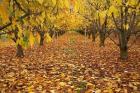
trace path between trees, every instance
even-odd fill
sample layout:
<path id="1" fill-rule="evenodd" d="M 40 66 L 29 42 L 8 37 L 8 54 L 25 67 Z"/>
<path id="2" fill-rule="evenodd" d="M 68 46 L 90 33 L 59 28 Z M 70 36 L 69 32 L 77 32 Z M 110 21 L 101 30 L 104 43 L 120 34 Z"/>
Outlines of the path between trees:
<path id="1" fill-rule="evenodd" d="M 14 47 L 0 48 L 0 89 L 1 93 L 15 93 L 19 92 L 24 93 L 24 92 L 47 93 L 101 93 L 139 93 L 140 89 L 140 52 L 140 48 L 136 46 L 135 50 L 133 49 L 129 51 L 130 53 L 129 59 L 125 61 L 121 61 L 119 58 L 119 54 L 117 49 L 112 42 L 108 40 L 104 48 L 98 48 L 98 42 L 94 43 L 90 40 L 79 34 L 74 32 L 72 33 L 67 33 L 62 36 L 53 42 L 42 47 L 36 47 L 32 49 L 25 50 L 25 57 L 21 59 L 14 57 L 15 51 Z"/>

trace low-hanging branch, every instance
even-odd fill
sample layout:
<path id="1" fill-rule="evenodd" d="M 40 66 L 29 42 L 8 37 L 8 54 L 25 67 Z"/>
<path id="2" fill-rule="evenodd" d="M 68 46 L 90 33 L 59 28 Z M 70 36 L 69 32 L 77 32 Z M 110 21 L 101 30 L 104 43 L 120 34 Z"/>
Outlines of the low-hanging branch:
<path id="1" fill-rule="evenodd" d="M 16 1 L 18 0 L 14 0 L 19 9 L 25 13 L 28 13 L 28 11 L 27 11 L 23 8 L 22 7 L 20 3 L 18 2 Z"/>
<path id="2" fill-rule="evenodd" d="M 29 12 L 25 14 L 17 19 L 16 22 L 20 22 L 18 21 L 22 20 L 27 17 L 31 15 L 35 15 L 36 16 L 41 14 L 42 12 L 35 13 L 31 13 Z M 12 25 L 12 21 L 10 21 L 10 22 L 2 26 L 0 26 L 0 30 L 2 30 Z"/>
<path id="3" fill-rule="evenodd" d="M 114 16 L 114 13 L 112 13 L 112 17 L 116 27 L 118 30 L 119 32 L 120 30 L 120 29 L 118 25 L 117 26 L 117 22 Z"/>
<path id="4" fill-rule="evenodd" d="M 2 26 L 0 26 L 0 30 L 2 30 L 12 25 L 12 21 L 10 21 L 10 22 Z M 15 21 L 17 22 L 29 16 L 30 14 L 31 13 L 27 13 L 25 14 Z"/>

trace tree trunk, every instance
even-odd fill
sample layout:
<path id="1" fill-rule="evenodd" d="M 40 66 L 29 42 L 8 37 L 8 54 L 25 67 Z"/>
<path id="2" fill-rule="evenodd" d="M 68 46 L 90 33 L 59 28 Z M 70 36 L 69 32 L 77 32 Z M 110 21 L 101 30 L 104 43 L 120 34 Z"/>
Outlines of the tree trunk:
<path id="1" fill-rule="evenodd" d="M 58 32 L 55 31 L 54 36 L 55 39 L 59 38 L 58 37 Z"/>
<path id="2" fill-rule="evenodd" d="M 88 39 L 90 39 L 91 33 L 92 32 L 88 32 Z"/>
<path id="3" fill-rule="evenodd" d="M 40 39 L 40 45 L 43 46 L 44 44 L 44 38 L 42 36 Z"/>
<path id="4" fill-rule="evenodd" d="M 120 58 L 124 60 L 128 58 L 128 49 L 127 42 L 126 33 L 123 31 L 121 31 L 119 40 L 120 42 Z"/>
<path id="5" fill-rule="evenodd" d="M 16 56 L 19 57 L 24 57 L 24 54 L 22 46 L 18 44 L 17 47 L 17 52 Z"/>
<path id="6" fill-rule="evenodd" d="M 43 46 L 44 44 L 44 37 L 45 33 L 43 32 L 41 32 L 40 35 L 40 46 Z"/>
<path id="7" fill-rule="evenodd" d="M 123 45 L 121 46 L 120 47 L 120 58 L 124 60 L 128 58 L 128 49 L 127 45 Z"/>
<path id="8" fill-rule="evenodd" d="M 52 29 L 49 33 L 51 38 L 53 37 L 54 33 L 54 31 Z"/>
<path id="9" fill-rule="evenodd" d="M 100 45 L 98 46 L 103 47 L 105 46 L 104 41 L 105 41 L 102 37 L 100 40 Z"/>
<path id="10" fill-rule="evenodd" d="M 92 32 L 92 41 L 95 42 L 96 38 L 96 34 Z"/>
<path id="11" fill-rule="evenodd" d="M 102 32 L 100 32 L 100 45 L 98 46 L 103 47 L 105 46 L 104 42 L 105 44 L 105 34 Z"/>

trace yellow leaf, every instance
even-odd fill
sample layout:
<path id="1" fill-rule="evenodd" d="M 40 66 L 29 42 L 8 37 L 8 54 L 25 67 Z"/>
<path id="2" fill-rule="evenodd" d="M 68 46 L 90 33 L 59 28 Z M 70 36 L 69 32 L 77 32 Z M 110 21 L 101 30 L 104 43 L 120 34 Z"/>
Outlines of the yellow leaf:
<path id="1" fill-rule="evenodd" d="M 103 11 L 99 13 L 101 24 L 103 24 L 104 23 L 107 11 Z"/>
<path id="2" fill-rule="evenodd" d="M 46 42 L 48 43 L 52 41 L 52 39 L 49 34 L 50 33 L 46 33 L 45 38 Z"/>
<path id="3" fill-rule="evenodd" d="M 19 45 L 23 46 L 23 38 L 20 38 L 16 40 L 16 46 Z"/>
<path id="4" fill-rule="evenodd" d="M 92 89 L 89 89 L 84 92 L 85 93 L 94 93 Z"/>
<path id="5" fill-rule="evenodd" d="M 6 0 L 4 0 L 0 2 L 0 17 L 2 18 L 2 22 L 5 23 L 9 21 L 8 6 Z"/>
<path id="6" fill-rule="evenodd" d="M 101 93 L 101 90 L 99 89 L 97 89 L 95 93 Z"/>
<path id="7" fill-rule="evenodd" d="M 109 9 L 109 15 L 110 17 L 113 12 L 115 17 L 119 15 L 118 9 L 114 6 L 112 5 Z"/>
<path id="8" fill-rule="evenodd" d="M 28 93 L 34 93 L 33 90 L 33 86 L 29 86 L 28 89 Z"/>
<path id="9" fill-rule="evenodd" d="M 78 12 L 79 10 L 80 4 L 78 3 L 81 3 L 77 1 L 76 3 L 75 1 L 74 8 L 74 12 Z"/>
<path id="10" fill-rule="evenodd" d="M 56 0 L 52 0 L 53 6 L 56 5 Z"/>
<path id="11" fill-rule="evenodd" d="M 64 78 L 65 76 L 65 74 L 63 73 L 61 73 L 61 77 Z"/>
<path id="12" fill-rule="evenodd" d="M 57 7 L 59 8 L 63 8 L 64 7 L 64 3 L 63 0 L 57 0 Z"/>
<path id="13" fill-rule="evenodd" d="M 111 87 L 110 89 L 109 87 L 108 92 L 109 93 L 114 93 Z"/>
<path id="14" fill-rule="evenodd" d="M 50 93 L 56 93 L 55 90 L 50 90 Z"/>
<path id="15" fill-rule="evenodd" d="M 65 82 L 61 82 L 60 81 L 59 86 L 63 86 L 62 87 L 66 85 L 66 83 Z"/>
<path id="16" fill-rule="evenodd" d="M 18 29 L 18 37 L 22 37 L 22 31 L 23 33 L 21 26 L 18 24 L 16 25 Z"/>
<path id="17" fill-rule="evenodd" d="M 13 19 L 12 22 L 12 26 L 15 26 L 17 24 L 16 19 Z"/>
<path id="18" fill-rule="evenodd" d="M 30 32 L 29 41 L 31 48 L 33 47 L 35 39 L 32 32 Z"/>
<path id="19" fill-rule="evenodd" d="M 117 4 L 121 5 L 122 4 L 122 0 L 116 0 Z"/>
<path id="20" fill-rule="evenodd" d="M 91 83 L 89 81 L 86 86 L 87 86 L 88 89 L 92 89 L 92 91 L 95 87 L 96 86 Z"/>
<path id="21" fill-rule="evenodd" d="M 39 0 L 37 1 L 41 4 L 43 4 L 44 0 Z"/>
<path id="22" fill-rule="evenodd" d="M 44 11 L 42 14 L 43 19 L 44 18 L 45 18 L 46 15 Z"/>
<path id="23" fill-rule="evenodd" d="M 34 26 L 35 26 L 39 25 L 37 24 L 41 22 L 36 23 L 38 22 L 36 20 L 36 19 L 31 18 L 30 20 L 30 24 Z M 27 22 L 29 21 L 24 21 Z"/>
<path id="24" fill-rule="evenodd" d="M 65 8 L 69 8 L 70 6 L 69 1 L 68 0 L 64 0 L 64 2 Z"/>
<path id="25" fill-rule="evenodd" d="M 138 0 L 129 0 L 128 2 L 130 6 L 135 6 L 138 2 Z"/>
<path id="26" fill-rule="evenodd" d="M 37 37 L 37 42 L 40 43 L 40 35 L 37 33 L 36 39 Z"/>
<path id="27" fill-rule="evenodd" d="M 21 91 L 18 91 L 18 93 L 21 93 Z"/>
<path id="28" fill-rule="evenodd" d="M 129 24 L 124 24 L 124 27 L 127 31 L 129 28 Z"/>

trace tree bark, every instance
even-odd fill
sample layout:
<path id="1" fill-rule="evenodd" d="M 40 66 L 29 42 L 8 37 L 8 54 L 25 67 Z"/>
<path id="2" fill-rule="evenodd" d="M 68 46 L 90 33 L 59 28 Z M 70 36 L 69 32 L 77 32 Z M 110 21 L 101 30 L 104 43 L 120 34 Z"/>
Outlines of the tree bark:
<path id="1" fill-rule="evenodd" d="M 40 32 L 40 46 L 43 46 L 44 44 L 44 39 L 45 33 L 44 32 Z"/>
<path id="2" fill-rule="evenodd" d="M 90 39 L 91 33 L 92 32 L 88 32 L 88 39 Z"/>
<path id="3" fill-rule="evenodd" d="M 18 44 L 17 47 L 17 51 L 16 56 L 19 57 L 24 57 L 24 54 L 22 46 Z"/>
<path id="4" fill-rule="evenodd" d="M 100 32 L 100 45 L 98 46 L 103 47 L 105 46 L 104 42 L 105 44 L 105 34 L 102 32 Z"/>
<path id="5" fill-rule="evenodd" d="M 42 36 L 40 39 L 40 45 L 43 46 L 44 44 L 44 38 Z"/>
<path id="6" fill-rule="evenodd" d="M 53 29 L 52 31 L 51 29 L 49 33 L 51 38 L 53 37 L 54 33 Z"/>
<path id="7" fill-rule="evenodd" d="M 120 58 L 124 60 L 128 58 L 128 49 L 127 45 L 122 45 L 124 46 L 120 46 Z"/>
<path id="8" fill-rule="evenodd" d="M 120 39 L 119 37 L 120 45 L 120 58 L 124 60 L 128 58 L 128 48 L 127 43 L 126 32 L 122 31 L 120 33 Z"/>
<path id="9" fill-rule="evenodd" d="M 96 38 L 96 34 L 94 33 L 92 33 L 92 41 L 95 42 Z"/>

